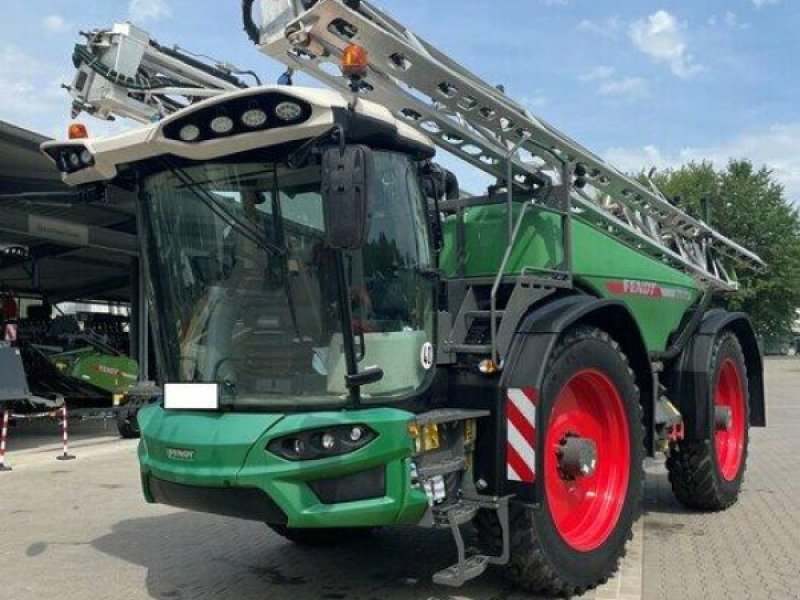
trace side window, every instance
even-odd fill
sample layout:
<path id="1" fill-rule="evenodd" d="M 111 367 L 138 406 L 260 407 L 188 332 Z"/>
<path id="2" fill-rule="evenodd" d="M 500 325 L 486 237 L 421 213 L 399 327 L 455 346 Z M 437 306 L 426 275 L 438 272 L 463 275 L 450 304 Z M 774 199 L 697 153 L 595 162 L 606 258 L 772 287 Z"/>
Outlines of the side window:
<path id="1" fill-rule="evenodd" d="M 321 232 L 324 232 L 324 222 L 323 207 L 319 192 L 302 192 L 291 196 L 281 192 L 281 211 L 285 220 L 314 229 Z"/>
<path id="2" fill-rule="evenodd" d="M 429 227 L 426 215 L 426 200 L 420 189 L 419 180 L 411 165 L 406 170 L 406 183 L 410 200 L 410 206 L 416 234 L 418 262 L 420 266 L 428 267 L 433 265 L 433 260 L 429 232 Z"/>

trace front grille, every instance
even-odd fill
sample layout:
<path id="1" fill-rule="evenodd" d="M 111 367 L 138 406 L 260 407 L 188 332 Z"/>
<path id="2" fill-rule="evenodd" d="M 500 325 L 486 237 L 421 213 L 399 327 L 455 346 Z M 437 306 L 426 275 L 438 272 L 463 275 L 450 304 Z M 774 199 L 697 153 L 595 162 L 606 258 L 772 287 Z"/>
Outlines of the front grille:
<path id="1" fill-rule="evenodd" d="M 321 479 L 308 484 L 323 504 L 331 504 L 378 498 L 385 495 L 385 467 L 381 466 L 376 468 L 337 478 Z"/>

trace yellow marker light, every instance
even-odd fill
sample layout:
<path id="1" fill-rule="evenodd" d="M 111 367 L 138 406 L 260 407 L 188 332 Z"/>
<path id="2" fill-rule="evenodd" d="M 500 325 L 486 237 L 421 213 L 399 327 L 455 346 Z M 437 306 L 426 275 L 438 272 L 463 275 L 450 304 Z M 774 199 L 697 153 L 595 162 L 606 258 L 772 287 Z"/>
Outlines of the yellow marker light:
<path id="1" fill-rule="evenodd" d="M 427 451 L 438 449 L 440 445 L 438 426 L 435 424 L 424 425 L 422 429 L 422 438 L 424 450 Z"/>
<path id="2" fill-rule="evenodd" d="M 344 48 L 341 60 L 341 70 L 344 76 L 350 78 L 362 78 L 366 76 L 368 71 L 368 52 L 364 47 L 357 44 L 351 44 Z"/>
<path id="3" fill-rule="evenodd" d="M 84 124 L 80 123 L 73 123 L 69 125 L 68 132 L 68 138 L 72 140 L 75 139 L 85 139 L 89 137 L 87 128 Z"/>
<path id="4" fill-rule="evenodd" d="M 465 421 L 464 439 L 466 444 L 470 444 L 475 442 L 477 436 L 476 431 L 476 422 L 473 418 L 469 420 Z"/>
<path id="5" fill-rule="evenodd" d="M 408 432 L 414 443 L 414 452 L 418 453 L 422 452 L 422 442 L 420 434 L 420 429 L 416 422 L 408 425 Z"/>

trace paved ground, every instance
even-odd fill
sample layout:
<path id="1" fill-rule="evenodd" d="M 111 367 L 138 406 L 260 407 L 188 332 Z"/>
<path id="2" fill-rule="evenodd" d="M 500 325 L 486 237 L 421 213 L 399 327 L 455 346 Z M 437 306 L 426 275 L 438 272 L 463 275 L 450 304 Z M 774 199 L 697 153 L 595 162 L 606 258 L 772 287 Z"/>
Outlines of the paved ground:
<path id="1" fill-rule="evenodd" d="M 257 524 L 145 505 L 139 494 L 134 442 L 113 440 L 113 429 L 104 432 L 100 423 L 76 429 L 75 461 L 57 462 L 57 429 L 12 431 L 12 473 L 0 474 L 0 600 L 98 600 L 109 599 L 224 600 L 381 600 L 385 599 L 518 600 L 529 597 L 512 590 L 494 571 L 456 593 L 429 584 L 431 573 L 453 560 L 451 544 L 447 535 L 413 529 L 390 530 L 366 539 L 362 545 L 329 550 L 310 550 L 293 547 Z M 700 600 L 729 599 L 790 600 L 800 598 L 800 474 L 793 467 L 800 450 L 800 360 L 769 362 L 770 428 L 754 432 L 749 473 L 740 503 L 727 513 L 708 516 L 687 513 L 673 501 L 662 467 L 648 466 L 647 509 L 620 577 L 590 596 L 594 598 Z"/>

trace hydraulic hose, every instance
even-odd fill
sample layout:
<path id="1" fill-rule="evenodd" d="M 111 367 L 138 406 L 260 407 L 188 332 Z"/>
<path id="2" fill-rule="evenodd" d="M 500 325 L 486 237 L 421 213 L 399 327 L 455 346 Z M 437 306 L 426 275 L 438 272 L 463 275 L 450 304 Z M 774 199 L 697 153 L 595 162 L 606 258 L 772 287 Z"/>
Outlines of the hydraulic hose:
<path id="1" fill-rule="evenodd" d="M 257 45 L 260 43 L 260 31 L 259 29 L 253 20 L 252 15 L 252 10 L 255 0 L 242 0 L 242 15 L 244 31 L 252 42 Z"/>
<path id="2" fill-rule="evenodd" d="M 697 330 L 713 298 L 713 294 L 707 290 L 698 302 L 691 317 L 671 344 L 665 351 L 651 354 L 651 360 L 663 362 L 668 362 L 678 357 L 686 346 L 691 338 Z"/>
<path id="3" fill-rule="evenodd" d="M 88 47 L 78 44 L 73 50 L 73 63 L 77 69 L 84 64 L 105 79 L 128 89 L 138 91 L 156 91 L 166 85 L 163 79 L 151 79 L 144 75 L 138 74 L 134 77 L 127 76 L 107 66 L 101 62 L 98 56 L 94 55 Z M 169 56 L 185 63 L 214 77 L 221 79 L 241 88 L 248 87 L 242 81 L 226 72 L 203 63 L 191 57 L 162 46 L 151 40 L 150 45 L 155 49 Z"/>

